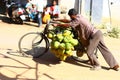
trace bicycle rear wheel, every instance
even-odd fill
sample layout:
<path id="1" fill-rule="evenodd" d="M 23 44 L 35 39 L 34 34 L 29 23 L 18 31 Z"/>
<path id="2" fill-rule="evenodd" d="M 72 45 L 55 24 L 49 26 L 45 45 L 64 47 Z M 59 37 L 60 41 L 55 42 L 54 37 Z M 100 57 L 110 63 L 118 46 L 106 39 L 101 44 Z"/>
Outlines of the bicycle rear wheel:
<path id="1" fill-rule="evenodd" d="M 24 35 L 20 38 L 18 46 L 19 48 L 20 53 L 24 56 L 27 57 L 32 57 L 37 58 L 43 55 L 48 51 L 49 47 L 49 43 L 48 39 L 41 33 L 31 32 L 29 33 L 28 33 Z"/>
<path id="2" fill-rule="evenodd" d="M 72 57 L 71 55 L 72 59 L 74 59 L 74 60 L 82 63 L 86 63 L 89 62 L 89 57 L 88 59 L 87 53 L 83 53 L 87 55 L 83 55 L 82 57 L 78 57 L 75 53 Z M 94 52 L 94 53 L 96 57 L 97 58 L 98 58 L 97 51 L 98 53 L 98 49 L 96 48 Z"/>
<path id="3" fill-rule="evenodd" d="M 87 56 L 87 55 L 82 56 L 84 57 L 79 57 L 75 54 L 76 55 L 71 56 L 72 59 L 79 62 L 83 63 L 87 63 L 89 60 Z"/>

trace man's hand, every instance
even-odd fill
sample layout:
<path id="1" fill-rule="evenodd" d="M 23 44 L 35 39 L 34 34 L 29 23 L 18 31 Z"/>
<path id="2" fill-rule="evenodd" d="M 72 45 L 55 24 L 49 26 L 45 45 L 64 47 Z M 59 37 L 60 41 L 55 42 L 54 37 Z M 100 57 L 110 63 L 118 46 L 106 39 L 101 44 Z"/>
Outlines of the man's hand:
<path id="1" fill-rule="evenodd" d="M 54 18 L 51 20 L 55 21 L 59 21 L 65 23 L 70 23 L 71 20 L 65 19 Z"/>
<path id="2" fill-rule="evenodd" d="M 54 21 L 58 21 L 59 20 L 55 18 L 51 19 Z"/>
<path id="3" fill-rule="evenodd" d="M 57 24 L 52 24 L 52 26 L 57 27 L 59 25 Z"/>
<path id="4" fill-rule="evenodd" d="M 87 40 L 81 40 L 82 45 L 85 47 L 87 47 L 89 45 L 89 41 Z"/>

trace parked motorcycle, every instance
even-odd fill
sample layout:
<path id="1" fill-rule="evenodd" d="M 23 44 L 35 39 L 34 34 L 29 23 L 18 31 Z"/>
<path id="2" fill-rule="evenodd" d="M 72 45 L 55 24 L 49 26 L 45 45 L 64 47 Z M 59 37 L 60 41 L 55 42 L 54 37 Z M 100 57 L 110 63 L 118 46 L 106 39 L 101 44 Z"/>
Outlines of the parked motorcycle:
<path id="1" fill-rule="evenodd" d="M 14 4 L 10 5 L 10 7 L 8 9 L 8 14 L 10 18 L 12 21 L 13 22 L 20 24 L 23 24 L 23 21 L 26 20 L 27 20 L 28 15 L 24 8 L 22 7 L 18 4 Z"/>

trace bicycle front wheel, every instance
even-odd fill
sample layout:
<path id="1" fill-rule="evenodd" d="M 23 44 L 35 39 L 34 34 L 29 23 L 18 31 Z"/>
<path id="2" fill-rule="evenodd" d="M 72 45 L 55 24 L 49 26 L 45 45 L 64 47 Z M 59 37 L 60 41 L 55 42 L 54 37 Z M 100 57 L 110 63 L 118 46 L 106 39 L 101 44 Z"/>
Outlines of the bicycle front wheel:
<path id="1" fill-rule="evenodd" d="M 48 51 L 49 47 L 49 43 L 48 39 L 41 33 L 32 32 L 28 33 L 24 35 L 20 38 L 18 46 L 19 48 L 20 53 L 24 56 L 28 57 L 31 56 L 35 58 L 37 58 L 43 55 Z"/>

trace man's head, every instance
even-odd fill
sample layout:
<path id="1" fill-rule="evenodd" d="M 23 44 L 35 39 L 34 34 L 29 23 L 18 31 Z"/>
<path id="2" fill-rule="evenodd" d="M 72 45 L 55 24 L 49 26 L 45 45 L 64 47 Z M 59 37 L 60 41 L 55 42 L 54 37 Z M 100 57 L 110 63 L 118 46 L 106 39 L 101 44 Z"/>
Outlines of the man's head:
<path id="1" fill-rule="evenodd" d="M 27 0 L 27 2 L 30 2 L 32 0 Z"/>
<path id="2" fill-rule="evenodd" d="M 53 0 L 53 6 L 57 5 L 57 4 L 56 0 Z"/>
<path id="3" fill-rule="evenodd" d="M 69 10 L 68 15 L 69 15 L 71 19 L 75 19 L 77 14 L 78 14 L 76 10 L 73 8 Z"/>

